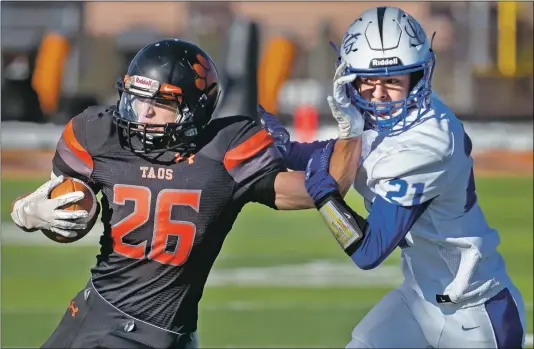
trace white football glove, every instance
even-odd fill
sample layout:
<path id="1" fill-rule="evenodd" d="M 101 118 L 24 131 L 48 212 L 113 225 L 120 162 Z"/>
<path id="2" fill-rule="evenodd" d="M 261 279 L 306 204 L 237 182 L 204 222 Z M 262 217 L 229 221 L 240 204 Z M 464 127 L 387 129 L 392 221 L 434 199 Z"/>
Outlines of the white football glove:
<path id="1" fill-rule="evenodd" d="M 360 112 L 351 102 L 348 92 L 351 87 L 350 85 L 356 78 L 357 74 L 343 75 L 347 64 L 346 62 L 342 62 L 336 70 L 333 85 L 333 97 L 328 95 L 327 100 L 333 115 L 338 123 L 338 138 L 341 139 L 355 138 L 360 136 L 363 134 L 364 126 L 364 118 Z"/>
<path id="2" fill-rule="evenodd" d="M 35 191 L 29 195 L 19 200 L 15 203 L 11 216 L 14 222 L 20 227 L 27 231 L 33 231 L 41 229 L 49 230 L 68 238 L 73 238 L 77 236 L 76 232 L 70 230 L 75 229 L 83 230 L 87 228 L 87 222 L 88 212 L 84 210 L 70 211 L 58 209 L 58 207 L 81 200 L 84 196 L 84 192 L 78 191 L 65 194 L 53 199 L 49 199 L 49 195 L 53 188 L 62 183 L 65 178 L 62 176 L 58 176 L 45 183 Z M 72 222 L 72 220 L 80 220 L 76 222 Z"/>

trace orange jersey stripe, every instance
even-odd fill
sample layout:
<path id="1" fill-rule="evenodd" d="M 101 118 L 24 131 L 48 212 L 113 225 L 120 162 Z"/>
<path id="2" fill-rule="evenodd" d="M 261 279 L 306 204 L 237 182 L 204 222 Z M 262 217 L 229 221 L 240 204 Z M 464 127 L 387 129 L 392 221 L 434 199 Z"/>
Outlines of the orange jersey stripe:
<path id="1" fill-rule="evenodd" d="M 225 155 L 223 163 L 226 169 L 229 170 L 250 158 L 255 155 L 268 146 L 274 142 L 272 136 L 268 134 L 268 132 L 263 129 L 258 132 L 252 136 L 236 147 L 228 151 Z"/>
<path id="2" fill-rule="evenodd" d="M 92 158 L 88 151 L 78 142 L 74 133 L 71 119 L 67 124 L 63 133 L 63 137 L 65 142 L 72 152 L 86 164 L 89 168 L 93 169 L 94 166 Z"/>

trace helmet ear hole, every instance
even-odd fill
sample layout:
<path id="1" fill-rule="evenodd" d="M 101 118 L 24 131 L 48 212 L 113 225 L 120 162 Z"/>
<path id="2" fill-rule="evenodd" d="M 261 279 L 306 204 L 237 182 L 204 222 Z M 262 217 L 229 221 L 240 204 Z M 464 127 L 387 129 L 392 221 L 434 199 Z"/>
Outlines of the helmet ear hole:
<path id="1" fill-rule="evenodd" d="M 419 83 L 424 76 L 424 70 L 420 70 L 410 73 L 410 80 L 409 91 L 412 91 L 415 86 Z"/>
<path id="2" fill-rule="evenodd" d="M 358 77 L 351 82 L 352 87 L 359 92 L 359 87 L 361 83 L 359 82 L 361 82 L 361 78 Z"/>

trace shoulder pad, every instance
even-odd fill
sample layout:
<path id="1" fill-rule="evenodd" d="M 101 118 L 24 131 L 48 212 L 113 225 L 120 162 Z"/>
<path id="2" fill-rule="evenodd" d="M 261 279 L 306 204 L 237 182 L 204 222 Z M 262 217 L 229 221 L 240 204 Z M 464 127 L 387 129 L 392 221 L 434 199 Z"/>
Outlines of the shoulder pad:
<path id="1" fill-rule="evenodd" d="M 204 145 L 200 151 L 202 153 L 210 158 L 223 161 L 222 160 L 225 154 L 239 135 L 249 129 L 257 127 L 255 122 L 250 118 L 243 116 L 234 116 L 230 117 L 227 117 L 215 119 L 210 122 L 204 131 Z"/>
<path id="2" fill-rule="evenodd" d="M 81 129 L 84 136 L 87 149 L 92 156 L 95 156 L 104 152 L 108 149 L 110 144 L 119 142 L 116 137 L 116 127 L 113 121 L 113 116 L 114 106 L 91 106 L 73 119 L 73 126 Z"/>
<path id="3" fill-rule="evenodd" d="M 116 107 L 114 106 L 91 106 L 86 109 L 85 109 L 83 113 L 87 118 L 88 119 L 100 119 L 106 117 L 108 114 L 111 118 Z"/>
<path id="4" fill-rule="evenodd" d="M 374 187 L 374 192 L 388 201 L 405 206 L 410 206 L 419 204 L 438 196 L 442 190 L 446 190 L 448 181 L 447 176 L 447 169 L 450 158 L 446 159 L 436 156 L 431 152 L 409 151 L 400 151 L 380 159 L 372 169 L 370 180 L 370 186 Z"/>
<path id="5" fill-rule="evenodd" d="M 412 152 L 430 154 L 434 157 L 444 160 L 452 155 L 454 148 L 454 138 L 455 134 L 454 129 L 454 121 L 444 118 L 431 118 L 421 123 L 398 135 L 384 138 L 377 147 L 378 151 L 375 156 L 382 158 L 401 152 Z"/>

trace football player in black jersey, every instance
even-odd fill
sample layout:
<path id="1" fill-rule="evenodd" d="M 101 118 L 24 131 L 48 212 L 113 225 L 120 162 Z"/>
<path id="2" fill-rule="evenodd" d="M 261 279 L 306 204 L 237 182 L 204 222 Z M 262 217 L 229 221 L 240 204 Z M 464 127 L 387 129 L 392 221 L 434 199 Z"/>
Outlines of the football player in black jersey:
<path id="1" fill-rule="evenodd" d="M 249 116 L 243 114 L 212 119 L 221 91 L 217 70 L 211 58 L 198 46 L 179 39 L 165 39 L 146 46 L 131 61 L 126 75 L 117 82 L 120 98 L 116 106 L 91 107 L 73 118 L 65 127 L 54 156 L 52 179 L 31 194 L 15 202 L 12 217 L 17 225 L 27 231 L 47 229 L 68 237 L 76 236 L 76 231 L 87 227 L 87 211 L 61 211 L 61 205 L 79 200 L 84 194 L 70 193 L 60 199 L 48 199 L 48 193 L 67 176 L 77 178 L 89 184 L 95 193 L 101 192 L 101 218 L 104 228 L 100 241 L 101 249 L 87 285 L 71 302 L 59 325 L 43 346 L 47 348 L 144 348 L 196 347 L 198 307 L 209 272 L 237 216 L 246 203 L 257 202 L 281 210 L 315 208 L 304 186 L 304 172 L 288 172 L 271 136 Z M 359 125 L 361 120 L 338 117 L 340 133 L 331 161 L 330 172 L 337 182 L 342 193 L 346 193 L 354 178 L 361 147 Z"/>

